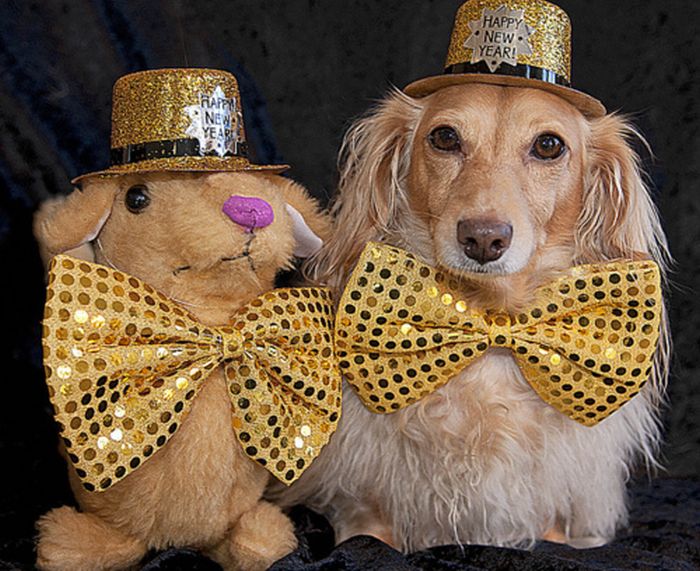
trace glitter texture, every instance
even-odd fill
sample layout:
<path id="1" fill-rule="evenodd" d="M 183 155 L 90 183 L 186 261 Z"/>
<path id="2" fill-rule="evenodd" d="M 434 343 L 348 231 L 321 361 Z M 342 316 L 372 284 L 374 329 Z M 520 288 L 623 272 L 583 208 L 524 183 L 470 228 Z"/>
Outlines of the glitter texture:
<path id="1" fill-rule="evenodd" d="M 481 83 L 493 85 L 535 88 L 550 92 L 571 103 L 585 115 L 593 118 L 605 115 L 606 110 L 602 103 L 593 97 L 570 87 L 532 77 L 524 72 L 505 63 L 500 66 L 500 61 L 508 61 L 513 54 L 513 47 L 518 46 L 515 63 L 533 69 L 545 70 L 546 74 L 555 74 L 571 83 L 571 25 L 567 14 L 559 7 L 544 0 L 469 0 L 460 7 L 456 15 L 445 67 L 445 73 L 417 80 L 405 87 L 404 92 L 413 97 L 423 97 L 443 88 L 468 83 Z M 511 25 L 490 27 L 490 32 L 495 32 L 486 43 L 492 46 L 500 45 L 509 49 L 501 49 L 499 57 L 484 60 L 479 53 L 475 59 L 471 46 L 483 45 L 482 36 L 472 37 L 472 32 L 483 34 L 483 17 L 492 17 L 494 11 L 501 13 L 524 12 L 524 23 L 518 26 Z M 451 66 L 471 65 L 473 59 L 485 63 L 490 71 L 463 73 L 450 71 Z M 505 36 L 495 36 L 496 30 L 505 32 Z M 521 32 L 512 37 L 516 27 Z"/>
<path id="2" fill-rule="evenodd" d="M 228 72 L 201 68 L 178 69 L 174 68 L 138 72 L 121 77 L 114 85 L 113 96 L 111 148 L 116 149 L 136 144 L 191 138 L 187 133 L 192 121 L 187 109 L 200 103 L 200 94 L 210 94 L 220 87 L 226 97 L 235 99 L 237 109 L 242 106 L 236 78 Z M 107 176 L 133 173 L 167 171 L 262 171 L 282 172 L 288 169 L 288 165 L 254 165 L 246 158 L 238 156 L 181 156 L 150 159 L 132 163 L 113 166 L 106 170 L 83 175 L 74 179 L 73 184 L 91 176 Z M 240 144 L 246 143 L 241 111 L 241 125 L 237 139 Z"/>
<path id="3" fill-rule="evenodd" d="M 200 94 L 209 94 L 217 87 L 221 87 L 227 97 L 233 98 L 240 103 L 240 95 L 237 81 L 233 75 L 222 71 L 206 69 L 164 69 L 133 73 L 118 79 L 114 86 L 113 95 L 112 130 L 111 147 L 116 148 L 128 145 L 154 141 L 184 138 L 189 136 L 185 133 L 192 122 L 185 109 L 189 106 L 198 104 Z M 244 130 L 241 139 L 245 141 Z"/>
<path id="4" fill-rule="evenodd" d="M 105 490 L 134 470 L 164 446 L 186 417 L 192 402 L 211 372 L 223 364 L 232 403 L 232 428 L 246 453 L 284 483 L 292 483 L 311 463 L 336 429 L 341 407 L 341 385 L 332 342 L 332 304 L 328 290 L 320 288 L 296 288 L 272 290 L 238 310 L 229 327 L 207 327 L 200 324 L 181 307 L 143 282 L 116 270 L 60 255 L 51 263 L 43 328 L 44 360 L 48 389 L 67 452 L 86 490 Z"/>
<path id="5" fill-rule="evenodd" d="M 470 61 L 472 57 L 472 50 L 464 46 L 472 34 L 470 23 L 481 19 L 484 10 L 496 10 L 503 6 L 513 10 L 524 10 L 525 23 L 535 30 L 528 39 L 532 49 L 532 54 L 518 53 L 517 63 L 543 68 L 554 72 L 571 81 L 571 25 L 567 14 L 559 7 L 543 0 L 470 0 L 460 7 L 456 16 L 445 67 Z"/>
<path id="6" fill-rule="evenodd" d="M 659 335 L 662 306 L 659 268 L 652 262 L 616 262 L 576 267 L 567 275 L 538 290 L 530 309 L 516 315 L 467 310 L 456 278 L 420 262 L 412 254 L 393 247 L 370 243 L 363 253 L 341 299 L 336 320 L 336 351 L 342 373 L 369 409 L 378 413 L 392 413 L 432 393 L 492 347 L 509 348 L 528 382 L 544 401 L 579 423 L 592 427 L 637 395 L 650 376 Z"/>

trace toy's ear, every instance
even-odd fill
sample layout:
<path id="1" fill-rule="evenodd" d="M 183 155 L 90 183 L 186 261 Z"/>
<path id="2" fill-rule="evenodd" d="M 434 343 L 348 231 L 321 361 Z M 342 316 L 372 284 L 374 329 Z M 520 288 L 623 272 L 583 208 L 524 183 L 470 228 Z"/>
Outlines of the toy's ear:
<path id="1" fill-rule="evenodd" d="M 33 227 L 34 233 L 45 261 L 57 254 L 69 252 L 83 258 L 91 256 L 91 250 L 84 247 L 97 236 L 110 214 L 115 192 L 113 185 L 104 185 L 96 184 L 83 191 L 76 189 L 68 196 L 53 198 L 42 203 L 35 215 Z"/>
<path id="2" fill-rule="evenodd" d="M 310 257 L 320 250 L 323 244 L 322 239 L 313 232 L 306 222 L 304 218 L 298 210 L 289 204 L 286 204 L 286 209 L 292 220 L 293 226 L 293 231 L 295 243 L 294 256 L 301 258 L 306 258 Z"/>
<path id="3" fill-rule="evenodd" d="M 322 211 L 315 199 L 311 198 L 303 186 L 291 180 L 280 177 L 276 177 L 283 197 L 286 203 L 286 209 L 293 222 L 293 231 L 296 244 L 294 255 L 301 258 L 308 258 L 317 252 L 330 235 L 331 229 L 331 221 L 327 212 Z"/>

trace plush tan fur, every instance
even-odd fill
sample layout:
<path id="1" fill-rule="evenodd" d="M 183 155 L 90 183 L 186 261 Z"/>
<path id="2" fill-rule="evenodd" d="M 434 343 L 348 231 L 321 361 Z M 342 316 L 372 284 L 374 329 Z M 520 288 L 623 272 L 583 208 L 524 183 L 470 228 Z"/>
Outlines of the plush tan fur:
<path id="1" fill-rule="evenodd" d="M 318 237 L 327 238 L 330 223 L 300 185 L 278 176 L 244 173 L 188 174 L 159 173 L 89 180 L 82 191 L 76 190 L 64 200 L 51 201 L 36 215 L 35 232 L 41 246 L 50 254 L 74 250 L 92 238 L 96 261 L 134 275 L 176 300 L 206 325 L 227 324 L 236 308 L 273 287 L 276 272 L 291 265 L 295 245 L 292 222 L 284 203 L 295 207 Z M 230 398 L 221 367 L 212 374 L 192 405 L 191 412 L 167 445 L 134 473 L 104 492 L 86 493 L 71 467 L 71 484 L 82 512 L 64 506 L 48 513 L 38 521 L 38 565 L 42 570 L 122 570 L 138 562 L 148 549 L 186 546 L 206 551 L 226 569 L 261 570 L 296 547 L 292 524 L 279 508 L 261 499 L 269 474 L 245 455 L 231 428 Z M 275 222 L 250 234 L 230 220 L 221 210 L 224 201 L 233 194 L 259 197 L 273 205 Z M 152 203 L 140 214 L 129 213 L 124 203 L 125 192 L 134 184 L 146 184 Z M 221 260 L 240 254 L 248 243 L 251 259 Z"/>
<path id="2" fill-rule="evenodd" d="M 371 239 L 402 247 L 459 275 L 473 306 L 516 312 L 527 303 L 534 289 L 573 265 L 623 258 L 654 258 L 664 270 L 667 259 L 666 241 L 628 139 L 637 133 L 618 115 L 589 120 L 570 104 L 546 91 L 472 84 L 446 88 L 419 100 L 396 91 L 352 127 L 344 142 L 335 234 L 308 268 L 310 276 L 341 290 L 364 245 Z M 668 339 L 665 324 L 652 379 L 640 395 L 597 427 L 587 428 L 572 421 L 536 397 L 507 350 L 493 349 L 428 398 L 391 415 L 370 414 L 350 388 L 345 390 L 343 415 L 338 432 L 312 469 L 282 497 L 285 503 L 305 502 L 332 518 L 339 542 L 360 532 L 375 535 L 405 551 L 454 542 L 526 546 L 544 537 L 586 547 L 607 542 L 626 518 L 625 483 L 639 459 L 654 467 L 659 434 L 657 415 L 667 375 Z M 490 218 L 513 225 L 513 243 L 501 259 L 481 267 L 466 257 L 457 240 L 457 223 L 468 218 Z M 529 153 L 537 135 L 554 132 L 566 142 L 569 151 L 557 160 L 542 162 Z M 463 141 L 460 152 L 443 153 L 430 146 L 429 133 L 439 126 L 452 126 Z"/>

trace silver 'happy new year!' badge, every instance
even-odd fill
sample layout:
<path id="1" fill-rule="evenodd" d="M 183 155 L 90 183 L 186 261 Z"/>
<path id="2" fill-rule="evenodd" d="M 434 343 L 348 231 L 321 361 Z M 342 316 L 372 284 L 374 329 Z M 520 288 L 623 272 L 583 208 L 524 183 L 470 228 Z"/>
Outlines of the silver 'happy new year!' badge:
<path id="1" fill-rule="evenodd" d="M 525 22 L 524 15 L 525 9 L 510 10 L 505 4 L 494 10 L 485 8 L 480 19 L 471 21 L 469 25 L 471 34 L 463 46 L 472 50 L 471 63 L 475 64 L 481 61 L 486 63 L 490 71 L 494 73 L 503 62 L 515 66 L 517 62 L 518 55 L 532 55 L 532 48 L 529 42 L 529 37 L 536 30 Z"/>
<path id="2" fill-rule="evenodd" d="M 187 106 L 185 111 L 192 122 L 184 133 L 199 140 L 201 155 L 214 153 L 221 157 L 238 154 L 238 145 L 241 141 L 241 114 L 235 97 L 227 98 L 221 87 L 217 86 L 211 94 L 199 93 L 199 104 Z"/>

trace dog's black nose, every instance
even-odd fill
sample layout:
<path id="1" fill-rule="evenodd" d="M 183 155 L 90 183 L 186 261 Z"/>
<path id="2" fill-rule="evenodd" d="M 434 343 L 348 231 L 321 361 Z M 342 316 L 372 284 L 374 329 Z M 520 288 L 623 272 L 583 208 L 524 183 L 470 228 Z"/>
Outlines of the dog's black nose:
<path id="1" fill-rule="evenodd" d="M 512 225 L 495 220 L 480 219 L 467 219 L 459 222 L 457 228 L 457 240 L 464 248 L 465 255 L 483 265 L 499 259 L 510 246 L 513 233 Z"/>

